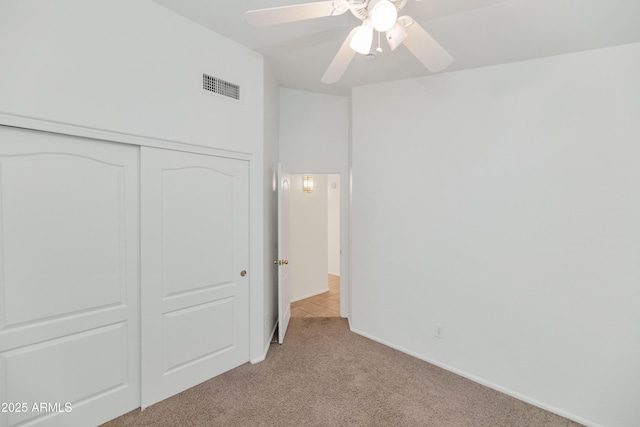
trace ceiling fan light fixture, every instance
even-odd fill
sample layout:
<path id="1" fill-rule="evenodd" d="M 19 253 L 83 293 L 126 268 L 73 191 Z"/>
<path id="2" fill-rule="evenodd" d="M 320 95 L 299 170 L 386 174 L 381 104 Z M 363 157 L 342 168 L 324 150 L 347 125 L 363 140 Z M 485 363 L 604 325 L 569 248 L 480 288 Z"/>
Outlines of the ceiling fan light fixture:
<path id="1" fill-rule="evenodd" d="M 366 22 L 359 27 L 358 27 L 349 44 L 352 49 L 357 52 L 365 55 L 369 53 L 373 42 L 373 27 Z"/>
<path id="2" fill-rule="evenodd" d="M 387 0 L 373 0 L 369 6 L 369 17 L 371 20 L 373 27 L 380 32 L 385 32 L 392 28 L 396 22 L 397 18 L 397 10 L 394 4 Z"/>
<path id="3" fill-rule="evenodd" d="M 385 36 L 390 47 L 392 51 L 394 50 L 406 40 L 409 34 L 405 27 L 398 22 L 396 22 L 392 28 L 385 33 Z"/>

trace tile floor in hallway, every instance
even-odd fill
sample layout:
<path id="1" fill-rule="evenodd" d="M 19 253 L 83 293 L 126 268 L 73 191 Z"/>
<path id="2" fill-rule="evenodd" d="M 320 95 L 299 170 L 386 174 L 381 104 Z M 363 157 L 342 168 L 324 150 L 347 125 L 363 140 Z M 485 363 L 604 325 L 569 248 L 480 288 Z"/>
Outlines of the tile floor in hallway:
<path id="1" fill-rule="evenodd" d="M 339 317 L 340 305 L 340 277 L 335 275 L 329 275 L 328 279 L 329 289 L 328 291 L 318 295 L 291 303 L 291 317 Z"/>

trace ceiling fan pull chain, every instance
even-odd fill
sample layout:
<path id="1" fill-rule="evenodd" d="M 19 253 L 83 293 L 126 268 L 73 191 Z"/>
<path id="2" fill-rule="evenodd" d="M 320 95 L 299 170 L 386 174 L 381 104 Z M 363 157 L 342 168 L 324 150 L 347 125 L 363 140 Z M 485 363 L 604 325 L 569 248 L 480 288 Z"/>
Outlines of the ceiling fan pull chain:
<path id="1" fill-rule="evenodd" d="M 376 49 L 377 52 L 381 53 L 383 51 L 381 47 L 380 40 L 380 33 L 378 30 L 378 47 Z"/>

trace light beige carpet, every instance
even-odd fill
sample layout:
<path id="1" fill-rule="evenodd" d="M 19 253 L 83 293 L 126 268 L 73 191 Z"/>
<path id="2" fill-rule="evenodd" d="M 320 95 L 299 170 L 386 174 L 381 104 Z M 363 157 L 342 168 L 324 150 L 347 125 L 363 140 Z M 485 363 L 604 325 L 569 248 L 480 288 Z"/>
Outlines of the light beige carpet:
<path id="1" fill-rule="evenodd" d="M 423 426 L 446 427 L 477 426 L 506 427 L 575 426 L 579 424 L 525 403 L 350 332 L 346 320 L 337 318 L 292 318 L 284 345 L 272 344 L 265 361 L 255 365 L 246 364 L 142 411 L 136 410 L 110 422 L 104 426 Z"/>

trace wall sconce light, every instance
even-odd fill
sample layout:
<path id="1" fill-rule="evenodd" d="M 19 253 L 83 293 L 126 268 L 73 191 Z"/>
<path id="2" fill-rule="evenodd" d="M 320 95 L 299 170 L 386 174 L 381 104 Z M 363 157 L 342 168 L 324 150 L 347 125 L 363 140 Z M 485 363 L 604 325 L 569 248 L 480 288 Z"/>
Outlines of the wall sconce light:
<path id="1" fill-rule="evenodd" d="M 303 190 L 305 193 L 309 193 L 313 192 L 314 188 L 314 184 L 313 177 L 311 176 L 304 176 L 303 179 Z"/>

